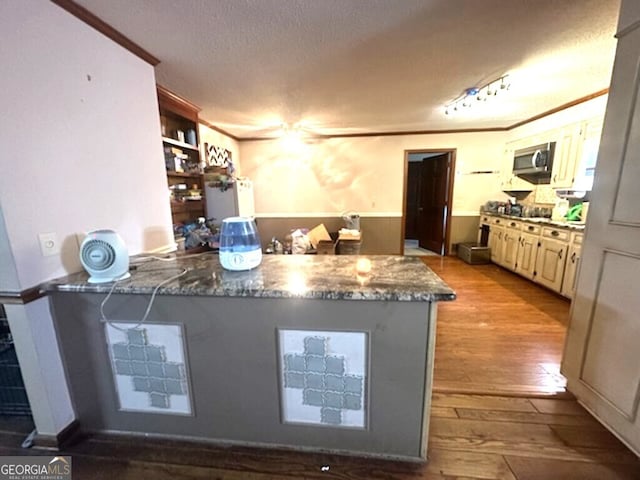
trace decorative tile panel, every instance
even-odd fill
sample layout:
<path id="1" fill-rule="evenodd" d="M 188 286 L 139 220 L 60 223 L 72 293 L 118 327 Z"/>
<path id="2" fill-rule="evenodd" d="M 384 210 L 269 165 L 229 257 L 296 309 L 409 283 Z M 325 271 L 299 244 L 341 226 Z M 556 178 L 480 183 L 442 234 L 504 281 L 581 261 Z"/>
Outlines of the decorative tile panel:
<path id="1" fill-rule="evenodd" d="M 106 324 L 105 330 L 119 404 L 121 410 L 174 414 L 192 414 L 187 374 L 186 373 L 182 328 L 178 325 L 156 324 L 146 323 L 136 328 L 134 323 L 112 322 Z"/>
<path id="2" fill-rule="evenodd" d="M 366 427 L 366 409 L 365 392 L 367 364 L 367 332 L 314 331 L 302 330 L 279 330 L 279 356 L 282 379 L 282 390 L 281 394 L 283 422 L 302 423 L 343 427 Z"/>

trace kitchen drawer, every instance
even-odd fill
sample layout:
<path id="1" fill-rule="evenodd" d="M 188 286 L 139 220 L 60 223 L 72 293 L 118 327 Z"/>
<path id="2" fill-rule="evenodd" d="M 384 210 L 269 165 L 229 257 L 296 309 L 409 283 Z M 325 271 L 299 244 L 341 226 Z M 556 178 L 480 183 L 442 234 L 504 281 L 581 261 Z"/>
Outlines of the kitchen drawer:
<path id="1" fill-rule="evenodd" d="M 522 223 L 517 221 L 506 219 L 505 221 L 505 225 L 508 229 L 520 231 L 522 228 Z"/>
<path id="2" fill-rule="evenodd" d="M 542 227 L 542 236 L 544 237 L 568 242 L 570 238 L 570 231 L 551 227 Z"/>
<path id="3" fill-rule="evenodd" d="M 490 217 L 490 220 L 491 224 L 500 225 L 504 225 L 506 224 L 508 220 L 500 217 Z"/>
<path id="4" fill-rule="evenodd" d="M 583 241 L 583 234 L 581 233 L 573 233 L 573 243 L 577 245 L 581 245 Z"/>
<path id="5" fill-rule="evenodd" d="M 525 222 L 522 226 L 522 231 L 535 235 L 539 235 L 542 228 L 538 225 L 531 224 Z"/>

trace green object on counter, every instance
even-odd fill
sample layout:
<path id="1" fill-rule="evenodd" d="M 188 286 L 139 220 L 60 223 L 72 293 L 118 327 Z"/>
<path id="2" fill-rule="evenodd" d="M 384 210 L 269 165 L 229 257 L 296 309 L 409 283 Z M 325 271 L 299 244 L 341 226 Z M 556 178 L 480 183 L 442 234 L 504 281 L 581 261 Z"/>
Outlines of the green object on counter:
<path id="1" fill-rule="evenodd" d="M 570 208 L 567 213 L 565 217 L 568 221 L 577 221 L 581 220 L 582 208 L 582 203 L 580 203 Z"/>

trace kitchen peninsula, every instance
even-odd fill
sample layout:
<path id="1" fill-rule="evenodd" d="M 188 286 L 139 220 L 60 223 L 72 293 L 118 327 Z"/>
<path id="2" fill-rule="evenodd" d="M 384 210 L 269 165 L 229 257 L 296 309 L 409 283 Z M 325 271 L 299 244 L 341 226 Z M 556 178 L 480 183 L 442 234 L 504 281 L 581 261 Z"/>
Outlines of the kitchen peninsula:
<path id="1" fill-rule="evenodd" d="M 81 430 L 89 432 L 107 431 L 145 434 L 237 444 L 277 446 L 411 460 L 426 459 L 432 380 L 437 301 L 455 300 L 455 293 L 417 258 L 397 256 L 353 256 L 267 255 L 257 269 L 245 272 L 223 271 L 215 254 L 176 257 L 175 261 L 133 258 L 132 278 L 113 284 L 89 284 L 85 272 L 50 282 L 47 286 L 69 384 Z M 156 285 L 185 271 L 184 275 L 159 287 L 146 323 L 139 323 Z M 101 318 L 101 304 L 111 290 L 113 294 L 104 305 L 105 323 Z"/>

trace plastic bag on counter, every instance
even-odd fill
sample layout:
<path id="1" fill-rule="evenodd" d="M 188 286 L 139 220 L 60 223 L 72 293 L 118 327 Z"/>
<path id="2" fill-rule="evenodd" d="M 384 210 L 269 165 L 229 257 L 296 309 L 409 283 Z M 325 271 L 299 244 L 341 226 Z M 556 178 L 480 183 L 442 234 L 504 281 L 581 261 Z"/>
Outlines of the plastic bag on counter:
<path id="1" fill-rule="evenodd" d="M 352 230 L 360 230 L 360 216 L 357 212 L 349 211 L 342 214 L 342 218 L 345 222 L 346 228 Z"/>
<path id="2" fill-rule="evenodd" d="M 291 233 L 291 254 L 304 254 L 311 249 L 311 244 L 308 235 L 299 228 Z"/>

